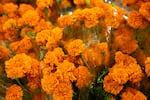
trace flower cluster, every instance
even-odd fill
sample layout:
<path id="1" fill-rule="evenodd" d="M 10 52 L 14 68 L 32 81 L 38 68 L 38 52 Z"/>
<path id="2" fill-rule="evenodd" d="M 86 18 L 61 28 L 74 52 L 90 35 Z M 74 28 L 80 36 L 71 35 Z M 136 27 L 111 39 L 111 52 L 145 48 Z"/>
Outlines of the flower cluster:
<path id="1" fill-rule="evenodd" d="M 71 100 L 93 98 L 97 100 L 110 99 L 114 100 L 119 97 L 121 100 L 134 99 L 146 100 L 149 96 L 150 83 L 149 79 L 150 75 L 150 19 L 150 0 L 113 0 L 114 2 L 107 2 L 107 0 L 0 0 L 0 75 L 0 83 L 6 84 L 7 89 L 3 91 L 6 95 L 6 100 L 49 100 L 49 98 L 53 98 L 53 100 Z"/>

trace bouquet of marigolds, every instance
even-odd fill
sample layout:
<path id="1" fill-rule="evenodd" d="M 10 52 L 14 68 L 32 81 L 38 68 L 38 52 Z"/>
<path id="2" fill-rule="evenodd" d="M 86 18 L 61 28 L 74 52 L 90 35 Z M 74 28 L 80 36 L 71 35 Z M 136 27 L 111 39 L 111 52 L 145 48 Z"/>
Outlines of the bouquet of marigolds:
<path id="1" fill-rule="evenodd" d="M 149 100 L 150 98 L 150 0 L 0 0 L 0 100 Z"/>

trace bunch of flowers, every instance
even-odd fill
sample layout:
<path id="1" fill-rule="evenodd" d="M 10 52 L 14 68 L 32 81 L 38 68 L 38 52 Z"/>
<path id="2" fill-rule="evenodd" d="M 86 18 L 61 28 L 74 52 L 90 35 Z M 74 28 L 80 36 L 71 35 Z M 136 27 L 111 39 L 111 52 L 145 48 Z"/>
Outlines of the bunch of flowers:
<path id="1" fill-rule="evenodd" d="M 114 3 L 108 0 L 102 1 L 104 0 L 0 0 L 0 79 L 0 99 L 4 98 L 7 100 L 92 100 L 146 100 L 150 98 L 150 38 L 149 40 L 150 32 L 150 0 L 114 0 Z"/>

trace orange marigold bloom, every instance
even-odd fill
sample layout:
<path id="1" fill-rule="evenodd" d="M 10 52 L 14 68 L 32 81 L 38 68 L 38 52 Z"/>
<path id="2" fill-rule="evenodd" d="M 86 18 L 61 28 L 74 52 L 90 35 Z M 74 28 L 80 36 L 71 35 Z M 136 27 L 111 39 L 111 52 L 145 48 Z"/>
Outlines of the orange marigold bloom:
<path id="1" fill-rule="evenodd" d="M 52 28 L 52 23 L 51 25 L 50 21 L 45 21 L 45 19 L 41 19 L 38 24 L 34 27 L 34 33 L 37 33 L 42 31 L 43 30 L 51 30 Z"/>
<path id="2" fill-rule="evenodd" d="M 48 38 L 50 34 L 51 30 L 42 30 L 41 32 L 37 33 L 36 37 L 36 41 L 38 45 L 45 45 L 48 40 Z"/>
<path id="3" fill-rule="evenodd" d="M 62 0 L 61 5 L 62 8 L 69 7 L 71 7 L 71 1 L 69 0 Z"/>
<path id="4" fill-rule="evenodd" d="M 114 43 L 115 49 L 118 49 L 124 53 L 130 54 L 134 52 L 138 47 L 137 41 L 131 38 L 132 37 L 126 34 L 122 34 L 117 36 L 116 36 L 114 40 Z"/>
<path id="5" fill-rule="evenodd" d="M 12 42 L 10 45 L 10 49 L 14 52 L 18 54 L 19 53 L 28 53 L 28 52 L 32 47 L 32 41 L 30 37 L 27 36 L 25 37 L 20 41 Z"/>
<path id="6" fill-rule="evenodd" d="M 46 7 L 52 7 L 54 1 L 52 0 L 36 0 L 36 4 L 38 8 L 43 9 Z"/>
<path id="7" fill-rule="evenodd" d="M 150 2 L 145 2 L 140 8 L 139 10 L 140 14 L 144 16 L 144 18 L 146 18 L 149 22 L 150 20 Z"/>
<path id="8" fill-rule="evenodd" d="M 144 75 L 141 68 L 138 64 L 132 63 L 130 64 L 128 64 L 130 65 L 126 67 L 126 69 L 129 75 L 129 81 L 134 84 L 135 83 L 137 83 L 141 81 Z"/>
<path id="9" fill-rule="evenodd" d="M 11 86 L 10 86 L 6 92 L 6 100 L 22 100 L 23 95 L 23 91 L 21 87 L 15 84 Z"/>
<path id="10" fill-rule="evenodd" d="M 64 60 L 65 56 L 64 52 L 63 52 L 62 48 L 58 47 L 54 49 L 54 52 L 57 57 L 58 61 L 61 62 Z"/>
<path id="11" fill-rule="evenodd" d="M 58 25 L 61 27 L 69 26 L 73 25 L 74 21 L 75 21 L 75 17 L 71 15 L 65 15 L 60 17 L 59 17 L 57 21 Z"/>
<path id="12" fill-rule="evenodd" d="M 128 66 L 129 64 L 134 63 L 136 64 L 137 63 L 136 59 L 126 54 L 123 54 L 123 53 L 119 51 L 115 53 L 115 59 L 116 63 L 123 63 L 123 64 Z"/>
<path id="13" fill-rule="evenodd" d="M 150 77 L 150 57 L 147 57 L 146 61 L 145 62 L 145 71 L 148 77 L 149 75 Z"/>
<path id="14" fill-rule="evenodd" d="M 8 78 L 12 78 L 13 79 L 17 78 L 21 78 L 25 76 L 26 73 L 30 72 L 31 68 L 32 59 L 28 56 L 23 53 L 21 54 L 17 54 L 12 58 L 5 62 L 5 66 L 6 64 L 5 68 L 7 75 Z"/>
<path id="15" fill-rule="evenodd" d="M 75 68 L 74 63 L 72 63 L 66 60 L 65 60 L 61 63 L 59 63 L 57 69 L 56 74 L 59 75 L 60 81 L 65 81 L 66 83 L 70 83 L 70 80 L 72 82 L 76 80 L 76 78 L 73 72 L 74 71 L 76 67 Z"/>
<path id="16" fill-rule="evenodd" d="M 42 98 L 43 98 L 41 93 L 34 93 L 33 100 L 42 100 Z"/>
<path id="17" fill-rule="evenodd" d="M 44 76 L 41 80 L 41 85 L 43 90 L 48 94 L 53 94 L 54 90 L 58 87 L 56 86 L 59 86 L 59 81 L 56 75 L 56 74 L 51 73 L 50 75 L 44 75 Z M 63 86 L 63 88 L 64 88 L 64 87 Z"/>
<path id="18" fill-rule="evenodd" d="M 56 27 L 52 29 L 51 32 L 51 37 L 52 37 L 57 41 L 58 41 L 62 38 L 63 34 L 63 28 Z"/>
<path id="19" fill-rule="evenodd" d="M 26 25 L 26 24 L 30 26 L 33 26 L 37 25 L 40 19 L 40 17 L 36 10 L 29 10 L 27 11 L 26 11 L 18 21 L 18 25 L 21 26 Z"/>
<path id="20" fill-rule="evenodd" d="M 17 24 L 16 20 L 11 18 L 9 19 L 4 23 L 3 28 L 4 31 L 11 29 L 16 28 Z"/>
<path id="21" fill-rule="evenodd" d="M 45 65 L 48 67 L 52 67 L 53 69 L 53 66 L 58 64 L 58 58 L 55 54 L 54 52 L 50 51 L 48 51 L 45 55 L 43 60 Z"/>
<path id="22" fill-rule="evenodd" d="M 148 24 L 149 23 L 145 20 L 144 19 L 142 15 L 138 12 L 137 11 L 133 11 L 129 13 L 128 17 L 127 22 L 131 27 L 136 28 L 143 28 L 147 26 Z"/>
<path id="23" fill-rule="evenodd" d="M 81 54 L 79 53 L 82 53 L 85 49 L 85 45 L 82 40 L 78 39 L 77 39 L 75 40 L 74 40 L 67 44 L 66 48 L 68 52 L 68 54 L 72 56 L 77 56 Z"/>
<path id="24" fill-rule="evenodd" d="M 124 84 L 129 80 L 129 76 L 126 69 L 125 69 L 123 64 L 121 62 L 120 64 L 116 64 L 109 70 L 109 74 L 107 74 L 113 78 L 111 79 L 115 81 L 119 84 Z"/>
<path id="25" fill-rule="evenodd" d="M 80 9 L 78 9 L 73 12 L 73 16 L 75 16 L 76 20 L 83 21 L 83 22 L 85 26 L 85 27 L 90 28 L 95 26 L 98 22 L 98 12 L 95 11 L 97 10 L 95 10 L 91 8 L 92 9 L 88 8 L 86 8 L 82 10 Z"/>
<path id="26" fill-rule="evenodd" d="M 52 50 L 57 47 L 58 47 L 57 42 L 52 36 L 49 36 L 46 44 L 46 49 L 51 50 Z"/>
<path id="27" fill-rule="evenodd" d="M 34 9 L 31 5 L 22 3 L 19 5 L 18 13 L 19 11 L 20 16 L 22 16 L 26 11 L 30 10 L 34 10 Z"/>
<path id="28" fill-rule="evenodd" d="M 7 16 L 12 18 L 13 16 L 13 18 L 17 16 L 16 12 L 17 12 L 18 7 L 17 4 L 11 3 L 6 3 L 5 5 L 4 3 L 3 10 L 9 15 Z"/>
<path id="29" fill-rule="evenodd" d="M 119 94 L 119 92 L 123 89 L 123 85 L 118 83 L 117 81 L 114 81 L 112 77 L 110 76 L 112 75 L 106 75 L 104 78 L 103 87 L 106 92 L 111 93 L 115 95 Z"/>
<path id="30" fill-rule="evenodd" d="M 76 6 L 85 5 L 85 0 L 73 0 L 74 4 L 78 5 Z"/>
<path id="31" fill-rule="evenodd" d="M 8 60 L 10 58 L 10 54 L 8 49 L 6 47 L 2 46 L 0 46 L 0 62 L 3 61 Z"/>
<path id="32" fill-rule="evenodd" d="M 88 86 L 91 81 L 92 77 L 91 73 L 90 72 L 87 67 L 83 66 L 80 66 L 74 70 L 74 74 L 77 79 L 76 84 L 77 87 L 81 89 L 82 88 Z"/>
<path id="33" fill-rule="evenodd" d="M 137 90 L 130 87 L 127 87 L 123 92 L 121 95 L 121 100 L 147 100 L 147 97 L 141 92 Z"/>
<path id="34" fill-rule="evenodd" d="M 73 94 L 73 92 L 71 84 L 64 83 L 60 83 L 55 89 L 53 95 L 54 100 L 72 100 Z"/>

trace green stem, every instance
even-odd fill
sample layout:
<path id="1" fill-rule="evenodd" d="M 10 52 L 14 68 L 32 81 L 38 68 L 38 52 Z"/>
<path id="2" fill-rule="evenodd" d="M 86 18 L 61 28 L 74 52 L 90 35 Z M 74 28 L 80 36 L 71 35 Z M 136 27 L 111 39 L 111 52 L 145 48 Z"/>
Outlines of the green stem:
<path id="1" fill-rule="evenodd" d="M 90 69 L 90 67 L 87 62 L 85 58 L 82 53 L 80 53 L 80 57 L 84 64 Z"/>
<path id="2" fill-rule="evenodd" d="M 31 94 L 31 92 L 24 87 L 21 83 L 18 78 L 15 79 L 16 81 L 23 89 L 24 90 L 29 93 Z"/>

